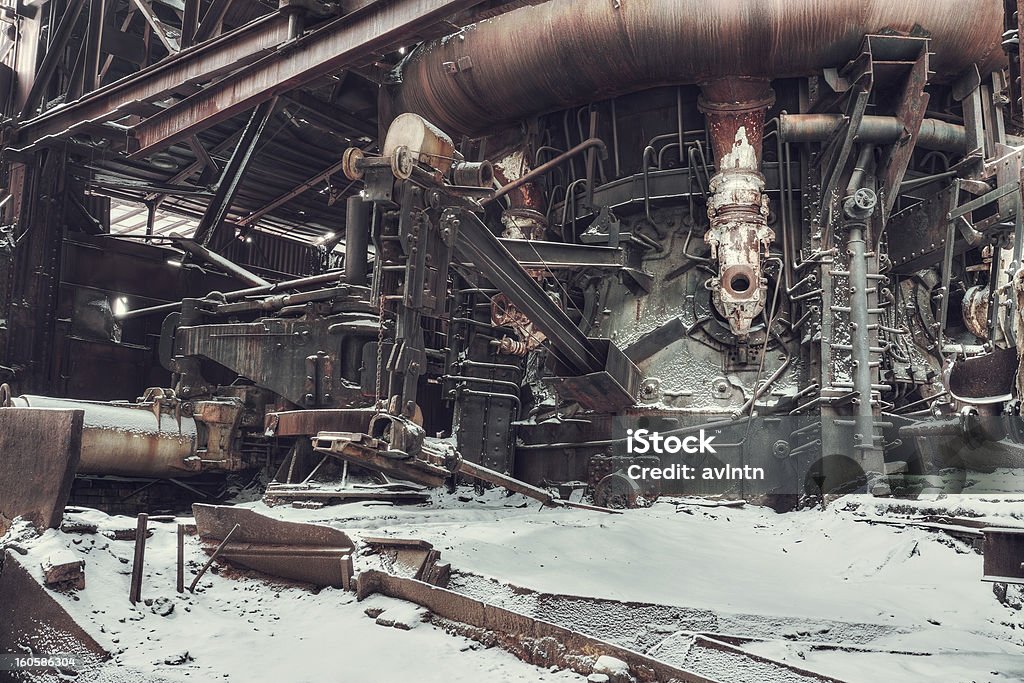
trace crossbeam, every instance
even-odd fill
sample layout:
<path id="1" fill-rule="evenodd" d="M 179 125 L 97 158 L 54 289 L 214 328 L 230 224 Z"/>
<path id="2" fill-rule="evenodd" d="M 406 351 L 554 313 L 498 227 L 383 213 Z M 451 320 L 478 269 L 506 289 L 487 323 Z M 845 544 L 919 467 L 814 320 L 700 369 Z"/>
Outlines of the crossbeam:
<path id="1" fill-rule="evenodd" d="M 122 117 L 141 102 L 158 101 L 184 86 L 209 82 L 214 78 L 259 60 L 288 39 L 288 19 L 280 14 L 274 14 L 257 20 L 217 38 L 181 51 L 157 64 L 102 88 L 66 106 L 22 122 L 15 132 L 11 147 L 24 151 L 40 146 L 48 141 L 65 137 L 85 128 Z"/>
<path id="2" fill-rule="evenodd" d="M 231 74 L 178 103 L 136 125 L 132 130 L 137 146 L 133 151 L 135 157 L 144 156 L 185 139 L 194 134 L 235 116 L 274 96 L 282 94 L 365 59 L 370 55 L 383 53 L 407 41 L 421 38 L 425 29 L 453 15 L 479 4 L 479 0 L 377 0 L 356 11 L 334 20 L 284 46 L 247 67 Z"/>

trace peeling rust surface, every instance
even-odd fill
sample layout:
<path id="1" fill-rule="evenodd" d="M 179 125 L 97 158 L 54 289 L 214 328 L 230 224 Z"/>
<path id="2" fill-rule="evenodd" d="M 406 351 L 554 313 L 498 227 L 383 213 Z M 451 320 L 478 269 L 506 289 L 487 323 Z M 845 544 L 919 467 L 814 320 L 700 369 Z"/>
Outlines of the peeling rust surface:
<path id="1" fill-rule="evenodd" d="M 199 535 L 205 539 L 219 541 L 224 540 L 237 523 L 238 527 L 217 557 L 274 576 L 323 586 L 350 587 L 352 572 L 351 558 L 354 546 L 348 535 L 341 531 L 324 525 L 290 522 L 268 517 L 244 508 L 195 504 L 193 510 Z"/>
<path id="2" fill-rule="evenodd" d="M 496 124 L 512 122 L 539 111 L 551 111 L 661 85 L 698 83 L 718 77 L 741 75 L 777 78 L 812 74 L 822 68 L 840 66 L 856 54 L 864 35 L 889 30 L 906 34 L 919 29 L 929 34 L 935 58 L 931 66 L 940 81 L 952 79 L 976 62 L 983 73 L 1005 60 L 998 46 L 1003 28 L 1002 3 L 994 0 L 967 3 L 960 0 L 863 1 L 844 4 L 799 0 L 765 4 L 756 0 L 615 2 L 603 0 L 548 2 L 471 25 L 452 37 L 424 44 L 403 66 L 403 85 L 395 91 L 392 112 L 418 112 L 450 134 L 480 132 Z M 453 72 L 445 64 L 456 64 L 469 58 L 472 67 Z"/>
<path id="3" fill-rule="evenodd" d="M 59 526 L 81 454 L 83 411 L 28 408 L 0 408 L 0 533 L 4 533 L 14 518 L 21 516 L 39 528 Z"/>

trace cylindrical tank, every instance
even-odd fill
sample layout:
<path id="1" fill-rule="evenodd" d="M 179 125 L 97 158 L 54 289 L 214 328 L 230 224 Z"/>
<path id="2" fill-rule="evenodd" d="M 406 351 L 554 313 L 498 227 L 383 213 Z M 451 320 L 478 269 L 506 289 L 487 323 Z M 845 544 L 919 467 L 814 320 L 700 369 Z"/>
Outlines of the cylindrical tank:
<path id="1" fill-rule="evenodd" d="M 468 26 L 455 35 L 423 44 L 402 64 L 402 82 L 391 90 L 391 112 L 416 112 L 451 134 L 478 133 L 527 117 L 663 85 L 694 84 L 731 77 L 778 78 L 813 75 L 826 67 L 838 67 L 855 58 L 866 34 L 893 33 L 930 36 L 932 81 L 951 81 L 975 63 L 984 75 L 1006 62 L 1000 46 L 1003 23 L 1003 2 L 997 0 L 706 0 L 550 0 Z"/>
<path id="2" fill-rule="evenodd" d="M 182 417 L 180 427 L 174 416 L 162 415 L 159 420 L 151 410 L 94 402 L 25 395 L 13 399 L 13 406 L 84 411 L 84 417 L 79 474 L 92 474 L 166 478 L 186 476 L 198 473 L 201 467 L 200 459 L 196 457 L 197 429 L 194 419 Z"/>

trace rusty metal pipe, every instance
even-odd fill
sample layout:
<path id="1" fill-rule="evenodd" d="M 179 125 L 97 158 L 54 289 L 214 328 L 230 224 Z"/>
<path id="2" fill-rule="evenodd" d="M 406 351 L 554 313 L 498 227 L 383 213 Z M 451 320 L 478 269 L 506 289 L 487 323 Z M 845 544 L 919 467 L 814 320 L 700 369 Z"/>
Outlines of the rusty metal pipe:
<path id="1" fill-rule="evenodd" d="M 553 158 L 513 181 L 499 188 L 492 197 L 482 200 L 481 204 L 486 204 L 492 202 L 514 190 L 528 183 L 566 161 L 592 148 L 598 148 L 602 159 L 607 159 L 607 146 L 600 138 L 593 137 L 584 141 L 565 152 Z"/>
<path id="2" fill-rule="evenodd" d="M 704 237 L 718 263 L 718 275 L 709 281 L 714 305 L 728 321 L 732 332 L 739 336 L 746 335 L 754 318 L 764 309 L 768 281 L 763 275 L 762 262 L 775 235 L 767 223 L 768 211 L 767 196 L 764 192 L 764 177 L 760 172 L 766 111 L 774 101 L 774 94 L 766 79 L 728 78 L 702 83 L 699 107 L 706 117 L 717 173 L 710 179 L 707 209 L 710 226 Z"/>
<path id="3" fill-rule="evenodd" d="M 328 283 L 340 283 L 344 271 L 334 270 L 318 275 L 305 277 L 271 284 L 263 286 L 252 287 L 223 293 L 224 301 L 234 301 L 250 296 L 269 294 L 283 290 Z M 119 320 L 127 320 L 162 313 L 168 313 L 181 310 L 182 302 L 179 301 L 140 309 L 131 310 L 115 316 Z M 215 293 L 211 292 L 206 296 L 208 297 Z"/>
<path id="4" fill-rule="evenodd" d="M 864 35 L 890 31 L 930 35 L 930 66 L 937 82 L 949 81 L 976 63 L 983 76 L 1006 62 L 999 45 L 1003 28 L 1002 0 L 851 0 L 841 3 L 825 0 L 790 0 L 768 3 L 757 0 L 640 0 L 617 3 L 606 0 L 551 0 L 473 24 L 459 32 L 458 38 L 425 42 L 402 65 L 402 83 L 389 92 L 393 112 L 417 112 L 450 134 L 476 134 L 535 115 L 665 85 L 693 84 L 724 77 L 746 76 L 770 79 L 812 75 L 827 67 L 838 67 L 857 56 Z M 452 73 L 449 64 L 472 64 Z"/>
<path id="5" fill-rule="evenodd" d="M 371 219 L 372 204 L 363 200 L 361 196 L 355 195 L 348 198 L 346 205 L 345 256 L 344 267 L 346 283 L 357 285 L 366 285 L 367 281 L 368 257 L 368 248 Z"/>
<path id="6" fill-rule="evenodd" d="M 803 143 L 826 141 L 843 122 L 845 117 L 840 114 L 780 114 L 778 121 L 778 134 L 781 142 Z M 962 126 L 935 119 L 924 119 L 915 147 L 964 154 L 967 150 L 966 129 Z M 858 130 L 858 141 L 868 144 L 892 144 L 904 136 L 904 125 L 894 117 L 865 115 Z"/>
<path id="7" fill-rule="evenodd" d="M 159 421 L 153 411 L 105 403 L 26 395 L 13 398 L 13 406 L 70 410 L 84 410 L 81 456 L 78 473 L 87 474 L 166 478 L 189 476 L 199 473 L 201 466 L 200 459 L 196 457 L 197 429 L 194 419 L 182 417 L 180 428 L 174 417 L 163 415 Z"/>
<path id="8" fill-rule="evenodd" d="M 179 247 L 203 260 L 220 268 L 230 275 L 235 277 L 247 284 L 257 286 L 267 286 L 271 283 L 203 245 L 189 239 L 173 234 L 169 237 L 174 239 Z M 151 210 L 150 215 L 154 215 Z"/>

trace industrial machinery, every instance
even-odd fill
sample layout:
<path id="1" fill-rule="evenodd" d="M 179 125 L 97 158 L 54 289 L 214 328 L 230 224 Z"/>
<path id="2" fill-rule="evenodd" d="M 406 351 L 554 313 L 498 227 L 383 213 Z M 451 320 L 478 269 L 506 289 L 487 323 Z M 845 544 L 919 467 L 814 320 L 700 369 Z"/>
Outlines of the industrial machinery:
<path id="1" fill-rule="evenodd" d="M 175 384 L 127 405 L 85 405 L 82 467 L 93 473 L 178 477 L 205 471 L 265 470 L 274 476 L 273 495 L 286 498 L 329 478 L 352 484 L 349 465 L 400 480 L 360 479 L 362 495 L 409 492 L 462 477 L 531 490 L 586 491 L 599 506 L 641 505 L 662 493 L 725 493 L 793 507 L 806 495 L 861 488 L 882 495 L 906 490 L 909 475 L 1024 465 L 1020 320 L 1024 300 L 1020 54 L 1017 4 L 991 0 L 815 2 L 550 0 L 518 7 L 403 51 L 380 85 L 380 146 L 352 145 L 339 163 L 359 192 L 345 203 L 345 271 L 130 311 L 122 319 L 165 314 L 158 351 Z M 678 465 L 758 468 L 764 476 L 725 480 L 637 479 L 629 468 Z M 630 452 L 630 435 L 640 429 L 680 438 L 703 433 L 715 445 L 701 453 Z M 59 406 L 53 400 L 24 395 L 10 405 Z"/>

